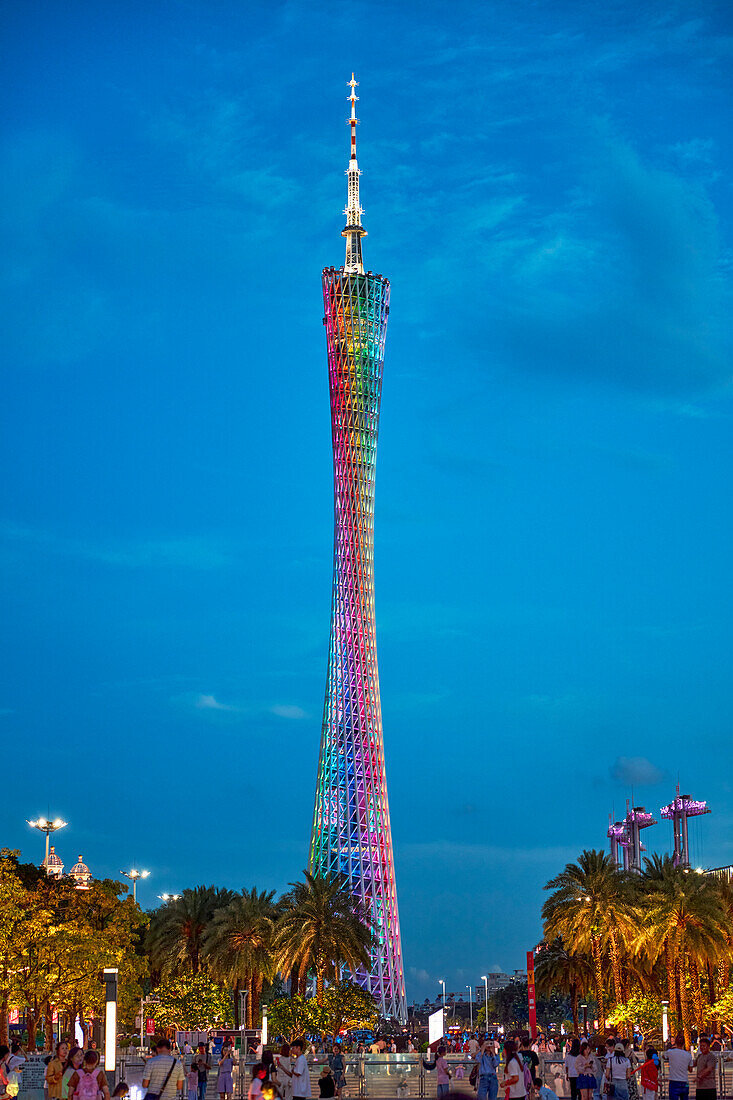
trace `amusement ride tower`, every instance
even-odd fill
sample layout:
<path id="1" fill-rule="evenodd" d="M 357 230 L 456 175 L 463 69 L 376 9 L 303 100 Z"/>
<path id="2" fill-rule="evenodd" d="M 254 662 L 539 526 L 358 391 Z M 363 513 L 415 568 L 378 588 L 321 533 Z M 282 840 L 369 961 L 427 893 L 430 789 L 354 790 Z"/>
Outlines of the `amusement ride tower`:
<path id="1" fill-rule="evenodd" d="M 322 277 L 331 405 L 334 485 L 334 555 L 330 647 L 309 867 L 313 874 L 338 877 L 361 903 L 375 933 L 370 969 L 353 975 L 357 982 L 372 993 L 383 1016 L 406 1022 L 406 1002 L 384 756 L 376 642 L 374 591 L 374 503 L 376 458 L 384 352 L 389 302 L 389 281 L 363 268 L 361 209 L 359 198 L 359 170 L 356 153 L 356 80 L 351 76 L 351 153 L 347 172 L 346 251 L 344 267 L 324 269 Z"/>

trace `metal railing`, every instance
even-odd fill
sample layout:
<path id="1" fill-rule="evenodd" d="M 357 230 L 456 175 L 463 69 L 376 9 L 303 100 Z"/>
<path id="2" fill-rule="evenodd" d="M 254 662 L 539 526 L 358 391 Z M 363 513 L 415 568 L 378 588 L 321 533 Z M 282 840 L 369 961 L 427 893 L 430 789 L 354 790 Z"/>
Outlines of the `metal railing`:
<path id="1" fill-rule="evenodd" d="M 419 1054 L 348 1055 L 344 1054 L 346 1087 L 343 1100 L 399 1100 L 429 1100 L 437 1095 L 436 1071 L 426 1067 L 428 1056 Z M 560 1055 L 540 1054 L 539 1078 L 562 1100 L 570 1097 L 570 1087 L 565 1075 L 564 1063 Z M 474 1098 L 476 1094 L 469 1077 L 473 1062 L 468 1054 L 450 1054 L 445 1057 L 451 1073 L 450 1095 Z M 118 1080 L 125 1079 L 131 1088 L 131 1100 L 142 1100 L 142 1073 L 145 1061 L 139 1057 L 122 1057 L 119 1064 Z M 733 1050 L 716 1054 L 718 1078 L 718 1100 L 733 1099 Z M 254 1063 L 251 1058 L 244 1063 L 235 1064 L 233 1100 L 246 1100 Z M 322 1069 L 328 1062 L 327 1054 L 309 1058 L 312 1097 L 319 1097 L 318 1080 Z M 658 1100 L 668 1100 L 668 1065 L 662 1058 L 660 1063 Z M 209 1075 L 206 1100 L 218 1100 L 216 1089 L 217 1071 L 213 1068 Z M 690 1076 L 690 1097 L 695 1095 L 695 1071 Z M 596 1099 L 606 1100 L 602 1093 L 596 1093 Z"/>

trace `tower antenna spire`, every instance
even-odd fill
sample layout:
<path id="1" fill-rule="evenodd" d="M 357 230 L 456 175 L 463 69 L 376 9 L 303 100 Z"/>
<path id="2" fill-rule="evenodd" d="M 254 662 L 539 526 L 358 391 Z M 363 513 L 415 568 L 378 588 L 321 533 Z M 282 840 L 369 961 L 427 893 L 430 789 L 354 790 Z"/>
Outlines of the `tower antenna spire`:
<path id="1" fill-rule="evenodd" d="M 346 240 L 345 273 L 364 273 L 361 238 L 367 234 L 360 221 L 363 211 L 360 204 L 359 193 L 359 170 L 356 151 L 356 128 L 358 121 L 356 114 L 356 102 L 359 98 L 354 91 L 358 84 L 352 71 L 351 80 L 346 84 L 350 89 L 349 99 L 351 106 L 351 113 L 348 122 L 351 129 L 351 140 L 349 164 L 347 169 L 348 189 L 347 205 L 344 211 L 346 218 L 346 225 L 342 233 Z"/>

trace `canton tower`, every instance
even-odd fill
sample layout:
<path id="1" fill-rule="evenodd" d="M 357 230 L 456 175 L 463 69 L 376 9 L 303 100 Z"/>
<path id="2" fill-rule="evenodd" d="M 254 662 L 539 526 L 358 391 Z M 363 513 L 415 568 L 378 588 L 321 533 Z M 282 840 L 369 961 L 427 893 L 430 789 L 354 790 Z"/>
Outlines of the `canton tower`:
<path id="1" fill-rule="evenodd" d="M 343 268 L 326 268 L 322 275 L 331 408 L 334 484 L 334 552 L 330 646 L 309 867 L 313 874 L 338 877 L 346 883 L 370 919 L 375 936 L 370 969 L 353 975 L 356 981 L 374 996 L 382 1015 L 406 1023 L 406 1001 L 385 768 L 376 643 L 374 589 L 374 503 L 376 458 L 386 329 L 389 310 L 389 280 L 364 269 L 362 254 L 362 210 L 359 199 L 359 170 L 356 153 L 356 80 L 350 80 L 351 142 L 345 227 L 346 253 Z"/>

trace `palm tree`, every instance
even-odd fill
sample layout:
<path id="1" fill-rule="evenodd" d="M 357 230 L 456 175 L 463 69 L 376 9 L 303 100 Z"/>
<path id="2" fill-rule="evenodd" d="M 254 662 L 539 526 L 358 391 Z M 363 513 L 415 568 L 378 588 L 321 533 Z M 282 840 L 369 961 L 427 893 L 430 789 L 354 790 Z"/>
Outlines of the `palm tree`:
<path id="1" fill-rule="evenodd" d="M 545 939 L 552 941 L 560 935 L 572 954 L 591 953 L 595 991 L 601 1025 L 605 1027 L 605 1005 L 603 975 L 603 955 L 608 950 L 616 1000 L 622 1002 L 623 994 L 619 951 L 624 942 L 634 934 L 638 917 L 632 904 L 629 876 L 619 870 L 610 855 L 600 850 L 584 850 L 576 863 L 567 863 L 563 872 L 547 883 L 544 889 L 555 891 L 545 903 L 542 912 L 545 928 Z"/>
<path id="2" fill-rule="evenodd" d="M 693 1018 L 700 1032 L 705 1028 L 705 1014 L 699 970 L 718 960 L 726 947 L 726 937 L 730 935 L 731 925 L 717 883 L 707 876 L 675 866 L 669 856 L 646 861 L 646 877 L 650 903 L 646 911 L 644 923 L 647 943 L 659 953 L 664 950 L 670 1003 L 675 1005 L 688 1046 Z M 689 1002 L 688 978 L 692 993 L 692 1007 Z"/>
<path id="3" fill-rule="evenodd" d="M 283 898 L 284 910 L 279 920 L 274 939 L 274 947 L 277 966 L 282 972 L 297 976 L 297 980 L 304 981 L 311 967 L 315 972 L 317 1003 L 322 1007 L 325 981 L 337 979 L 340 966 L 345 964 L 352 972 L 369 967 L 371 950 L 374 938 L 362 906 L 337 876 L 320 877 L 304 871 L 305 882 L 291 884 L 292 888 Z"/>
<path id="4" fill-rule="evenodd" d="M 235 986 L 235 1006 L 238 1012 L 239 990 L 246 987 L 248 994 L 246 1004 L 246 1028 L 256 1026 L 259 1016 L 259 1004 L 264 980 L 274 977 L 272 943 L 277 909 L 273 900 L 275 891 L 259 892 L 254 888 L 238 895 L 226 906 L 215 912 L 203 939 L 203 954 L 212 975 L 220 980 L 229 981 Z"/>
<path id="5" fill-rule="evenodd" d="M 549 994 L 556 989 L 569 993 L 571 1000 L 571 1009 L 574 1033 L 580 1034 L 578 1015 L 578 998 L 593 981 L 593 968 L 587 956 L 570 952 L 564 947 L 562 939 L 558 937 L 550 943 L 540 945 L 535 958 L 535 977 L 538 992 Z"/>
<path id="6" fill-rule="evenodd" d="M 726 935 L 726 949 L 721 953 L 717 969 L 717 987 L 712 975 L 712 967 L 708 966 L 708 973 L 709 993 L 711 1004 L 720 998 L 729 987 L 730 967 L 733 960 L 733 879 L 719 879 L 714 880 L 720 894 L 728 928 Z"/>
<path id="7" fill-rule="evenodd" d="M 200 972 L 202 965 L 202 950 L 204 934 L 217 909 L 227 905 L 235 895 L 230 890 L 199 886 L 192 889 L 184 889 L 180 899 L 166 903 L 153 914 L 146 938 L 146 944 L 150 953 L 152 963 L 161 973 L 169 974 L 181 969 L 194 975 Z"/>

